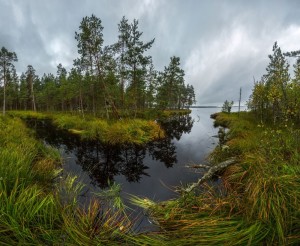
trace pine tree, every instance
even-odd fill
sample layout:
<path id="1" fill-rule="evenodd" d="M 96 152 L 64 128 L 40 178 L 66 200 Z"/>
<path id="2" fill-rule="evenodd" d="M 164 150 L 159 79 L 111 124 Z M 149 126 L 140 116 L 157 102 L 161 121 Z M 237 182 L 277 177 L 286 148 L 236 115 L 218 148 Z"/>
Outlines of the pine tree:
<path id="1" fill-rule="evenodd" d="M 64 111 L 67 103 L 68 86 L 67 81 L 67 73 L 66 69 L 61 65 L 63 64 L 59 64 L 57 67 L 57 75 L 56 79 L 59 90 L 59 96 L 61 104 L 61 110 Z"/>
<path id="2" fill-rule="evenodd" d="M 6 94 L 6 107 L 10 109 L 10 110 L 17 109 L 18 109 L 19 99 L 19 79 L 15 68 L 13 67 L 11 71 L 8 75 L 7 77 Z"/>
<path id="3" fill-rule="evenodd" d="M 118 30 L 119 32 L 118 39 L 117 43 L 113 45 L 116 56 L 117 55 L 116 59 L 117 63 L 119 76 L 120 80 L 120 88 L 121 96 L 120 100 L 121 102 L 121 106 L 124 107 L 125 105 L 125 92 L 126 82 L 128 79 L 128 70 L 126 67 L 126 55 L 128 51 L 128 46 L 130 35 L 130 29 L 131 27 L 124 15 L 123 17 L 119 24 L 118 25 Z"/>
<path id="4" fill-rule="evenodd" d="M 42 103 L 44 107 L 44 109 L 48 111 L 50 110 L 52 111 L 56 109 L 57 110 L 58 109 L 56 106 L 58 99 L 59 94 L 58 87 L 56 79 L 54 75 L 50 73 L 51 74 L 44 74 L 41 80 L 42 84 L 43 91 L 42 92 Z"/>
<path id="5" fill-rule="evenodd" d="M 184 70 L 180 68 L 180 58 L 174 56 L 170 58 L 170 61 L 168 67 L 165 67 L 164 72 L 160 73 L 161 79 L 160 77 L 161 84 L 158 90 L 158 103 L 161 108 L 167 108 L 172 109 L 177 108 L 181 108 L 183 104 L 185 91 L 186 89 L 184 83 Z"/>
<path id="6" fill-rule="evenodd" d="M 6 109 L 6 86 L 8 77 L 11 72 L 14 68 L 13 62 L 15 62 L 18 60 L 15 52 L 11 52 L 9 51 L 4 47 L 2 47 L 0 51 L 0 81 L 3 81 L 3 115 L 5 115 Z"/>
<path id="7" fill-rule="evenodd" d="M 151 48 L 154 42 L 154 38 L 148 42 L 144 43 L 141 39 L 143 33 L 139 31 L 138 24 L 138 20 L 134 19 L 132 23 L 129 25 L 127 20 L 124 16 L 119 25 L 119 40 L 115 47 L 117 47 L 118 55 L 119 67 L 121 82 L 121 91 L 125 91 L 125 81 L 129 82 L 126 89 L 126 103 L 129 108 L 133 108 L 136 116 L 137 108 L 145 108 L 146 88 L 146 79 L 148 66 L 151 64 L 151 56 L 146 56 L 145 52 Z"/>
<path id="8" fill-rule="evenodd" d="M 28 104 L 31 106 L 31 110 L 36 111 L 36 103 L 34 89 L 34 82 L 37 77 L 35 73 L 35 70 L 32 65 L 28 65 L 26 73 L 25 72 L 26 77 L 27 87 L 29 98 Z"/>
<path id="9" fill-rule="evenodd" d="M 267 68 L 267 74 L 263 76 L 268 94 L 268 103 L 272 110 L 273 118 L 274 125 L 277 119 L 281 118 L 287 109 L 288 105 L 287 94 L 287 88 L 290 77 L 288 70 L 289 70 L 289 65 L 286 59 L 282 53 L 280 48 L 275 41 L 273 48 L 273 54 L 269 56 L 270 62 Z"/>
<path id="10" fill-rule="evenodd" d="M 90 83 L 90 92 L 92 100 L 92 111 L 95 116 L 96 112 L 96 94 L 98 91 L 98 84 L 100 83 L 102 74 L 101 61 L 103 50 L 103 30 L 102 21 L 98 18 L 93 15 L 90 17 L 84 17 L 81 22 L 79 27 L 80 33 L 75 32 L 75 38 L 78 43 L 78 53 L 80 54 L 80 58 L 76 61 L 76 65 L 80 66 L 81 70 L 86 72 L 85 74 L 89 75 Z"/>

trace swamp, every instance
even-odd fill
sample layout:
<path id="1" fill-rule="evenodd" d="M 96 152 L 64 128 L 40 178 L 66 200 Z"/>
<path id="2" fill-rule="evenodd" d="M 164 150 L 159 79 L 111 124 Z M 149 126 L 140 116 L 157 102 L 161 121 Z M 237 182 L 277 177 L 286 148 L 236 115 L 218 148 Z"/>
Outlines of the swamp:
<path id="1" fill-rule="evenodd" d="M 9 50 L 24 46 L 20 43 L 6 42 L 0 51 L 0 104 L 2 111 L 0 118 L 0 245 L 165 245 L 169 246 L 224 245 L 300 245 L 300 50 L 283 52 L 276 41 L 272 48 L 272 53 L 267 56 L 269 62 L 261 79 L 243 85 L 249 98 L 242 98 L 242 88 L 236 80 L 249 81 L 250 70 L 264 63 L 247 60 L 263 53 L 254 47 L 249 54 L 237 50 L 239 56 L 246 60 L 243 67 L 231 67 L 232 53 L 236 45 L 247 46 L 239 33 L 233 36 L 234 45 L 227 45 L 216 54 L 199 43 L 196 50 L 185 50 L 183 58 L 168 53 L 176 51 L 163 42 L 180 44 L 180 50 L 193 41 L 187 34 L 181 42 L 172 37 L 172 42 L 166 40 L 166 30 L 156 39 L 151 37 L 151 28 L 146 28 L 149 33 L 144 34 L 139 28 L 147 26 L 136 19 L 130 20 L 123 16 L 117 25 L 115 38 L 104 39 L 104 23 L 108 26 L 108 34 L 113 28 L 107 21 L 92 14 L 82 18 L 72 42 L 66 30 L 52 42 L 43 45 L 48 58 L 41 59 L 21 52 L 20 62 L 40 60 L 35 65 L 45 70 L 40 72 L 30 65 L 21 73 L 16 52 Z M 39 32 L 39 40 L 45 41 L 51 31 Z M 21 14 L 18 3 L 4 4 L 12 7 L 15 13 Z M 57 62 L 61 57 L 58 53 L 65 53 L 66 67 Z M 63 17 L 73 19 L 77 12 L 68 11 Z M 30 17 L 35 26 L 45 22 Z M 217 37 L 211 44 L 219 46 L 222 42 Z M 147 8 L 156 1 L 137 1 L 146 4 Z M 165 22 L 155 21 L 155 26 L 163 26 Z M 181 32 L 184 26 L 172 24 Z M 16 21 L 21 25 L 24 19 L 19 16 Z M 46 71 L 54 65 L 56 73 Z M 219 11 L 214 15 L 215 19 L 225 11 Z M 31 37 L 28 42 L 38 46 Z M 206 57 L 201 63 L 197 57 Z M 52 28 L 59 29 L 57 22 Z M 138 12 L 146 8 L 142 6 Z M 208 64 L 215 69 L 210 70 Z"/>

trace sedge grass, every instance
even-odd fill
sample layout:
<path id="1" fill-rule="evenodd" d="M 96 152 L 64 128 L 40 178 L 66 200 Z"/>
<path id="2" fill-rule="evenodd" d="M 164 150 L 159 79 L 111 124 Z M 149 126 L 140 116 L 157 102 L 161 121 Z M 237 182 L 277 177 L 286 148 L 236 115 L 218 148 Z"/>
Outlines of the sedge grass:
<path id="1" fill-rule="evenodd" d="M 34 139 L 31 133 L 18 118 L 0 117 L 0 235 L 1 245 L 99 245 L 103 244 L 118 245 L 129 232 L 132 225 L 121 209 L 110 209 L 102 208 L 99 200 L 93 200 L 85 207 L 80 206 L 78 199 L 83 186 L 76 181 L 76 177 L 57 177 L 60 171 L 58 154 L 56 150 L 44 146 Z"/>
<path id="2" fill-rule="evenodd" d="M 152 120 L 136 119 L 124 119 L 116 121 L 109 121 L 93 117 L 87 117 L 83 118 L 77 115 L 61 114 L 46 114 L 27 111 L 23 112 L 15 111 L 17 112 L 10 112 L 10 115 L 26 119 L 30 118 L 39 119 L 52 119 L 54 125 L 61 129 L 65 129 L 74 134 L 80 135 L 83 139 L 96 140 L 112 145 L 117 144 L 133 144 L 142 145 L 154 140 L 160 139 L 165 137 L 165 134 L 163 130 L 157 122 Z"/>
<path id="3" fill-rule="evenodd" d="M 235 157 L 239 162 L 227 168 L 222 175 L 222 188 L 218 189 L 204 184 L 198 192 L 184 193 L 177 199 L 159 203 L 136 197 L 132 198 L 133 203 L 145 209 L 150 217 L 161 229 L 159 233 L 162 237 L 161 245 L 298 245 L 300 241 L 299 227 L 300 219 L 299 207 L 300 191 L 300 182 L 299 153 L 300 145 L 299 130 L 295 128 L 263 126 L 255 121 L 251 113 L 231 114 L 220 113 L 216 118 L 216 124 L 231 128 L 227 135 L 227 148 L 217 147 L 210 157 L 211 161 L 218 162 L 228 158 Z"/>
<path id="4" fill-rule="evenodd" d="M 299 130 L 291 127 L 271 126 L 265 126 L 256 122 L 251 113 L 247 114 L 245 112 L 244 117 L 237 118 L 237 114 L 229 115 L 223 114 L 217 115 L 217 122 L 225 122 L 226 124 L 234 134 L 230 135 L 227 144 L 229 148 L 227 155 L 238 155 L 240 164 L 228 168 L 223 175 L 223 181 L 228 193 L 236 193 L 236 199 L 240 199 L 238 211 L 243 211 L 243 216 L 249 221 L 260 221 L 267 225 L 269 229 L 266 242 L 270 244 L 284 244 L 295 243 L 289 239 L 299 240 L 299 235 L 293 234 L 291 237 L 290 233 L 295 231 L 295 225 L 300 222 L 299 212 L 300 186 L 299 177 L 300 173 L 299 162 L 300 161 L 298 151 L 300 146 L 299 137 Z M 213 157 L 218 154 L 214 153 Z"/>
<path id="5" fill-rule="evenodd" d="M 75 177 L 66 178 L 51 194 L 45 188 L 43 182 L 35 182 L 35 172 L 39 172 L 40 166 L 49 166 L 41 160 L 45 157 L 32 139 L 8 126 L 8 119 L 1 118 L 0 127 L 4 132 L 0 141 L 2 147 L 4 145 L 3 158 L 13 160 L 2 162 L 0 171 L 5 175 L 11 173 L 12 183 L 7 179 L 1 180 L 2 212 L 5 216 L 0 217 L 0 236 L 2 241 L 8 245 L 18 242 L 22 244 L 95 245 L 107 244 L 112 245 L 126 244 L 131 245 L 298 245 L 300 241 L 299 230 L 300 221 L 299 202 L 300 197 L 299 166 L 299 133 L 297 129 L 289 128 L 262 126 L 255 121 L 250 114 L 241 113 L 239 117 L 235 114 L 221 114 L 217 116 L 217 121 L 230 128 L 227 138 L 227 149 L 217 148 L 209 159 L 217 162 L 225 158 L 236 157 L 239 163 L 227 168 L 222 175 L 223 188 L 220 190 L 205 184 L 200 190 L 181 194 L 178 199 L 157 203 L 147 199 L 132 197 L 133 203 L 146 209 L 153 222 L 159 226 L 160 231 L 137 234 L 131 233 L 132 224 L 120 206 L 110 209 L 105 208 L 97 199 L 91 201 L 86 208 L 81 208 L 78 203 L 78 196 L 82 187 Z M 122 128 L 126 129 L 124 138 L 130 138 L 132 134 L 138 137 L 140 142 L 146 141 L 146 134 L 135 129 L 135 124 L 143 125 L 140 122 L 130 122 L 127 126 L 108 124 L 107 128 L 114 127 L 119 134 Z M 14 170 L 10 167 L 5 168 L 5 163 L 16 163 L 18 150 L 9 157 L 9 148 L 32 148 L 31 154 L 23 158 Z M 86 124 L 79 122 L 78 130 L 86 132 Z M 20 134 L 21 139 L 8 138 L 14 134 Z M 25 214 L 26 221 L 22 221 L 19 211 Z M 98 135 L 104 127 L 94 130 Z M 109 192 L 102 196 L 111 196 Z M 27 181 L 22 177 L 30 177 Z M 65 125 L 70 124 L 64 119 Z M 24 199 L 25 195 L 31 199 Z M 16 208 L 11 205 L 17 203 Z M 111 137 L 117 139 L 118 135 Z M 31 210 L 26 210 L 25 205 Z M 107 137 L 107 133 L 101 137 Z M 35 165 L 39 160 L 40 164 Z"/>

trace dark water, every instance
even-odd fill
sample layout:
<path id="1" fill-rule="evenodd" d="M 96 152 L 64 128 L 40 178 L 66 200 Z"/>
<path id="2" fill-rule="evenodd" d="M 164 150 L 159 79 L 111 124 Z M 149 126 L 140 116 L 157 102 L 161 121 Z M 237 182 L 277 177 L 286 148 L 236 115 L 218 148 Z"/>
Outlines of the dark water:
<path id="1" fill-rule="evenodd" d="M 176 197 L 178 195 L 173 191 L 176 186 L 197 181 L 201 174 L 185 167 L 186 164 L 197 163 L 205 163 L 205 159 L 210 152 L 214 149 L 219 140 L 213 137 L 218 131 L 213 126 L 213 120 L 210 119 L 210 115 L 220 109 L 212 108 L 203 108 L 199 109 L 193 109 L 191 115 L 176 117 L 160 123 L 167 133 L 167 138 L 159 141 L 155 141 L 143 147 L 131 145 L 121 146 L 112 146 L 104 145 L 96 141 L 81 141 L 79 137 L 72 135 L 65 131 L 61 131 L 56 129 L 46 122 L 32 122 L 31 126 L 35 126 L 37 137 L 43 140 L 46 144 L 51 145 L 59 149 L 64 161 L 63 168 L 64 172 L 76 175 L 80 181 L 86 185 L 88 194 L 107 188 L 109 183 L 115 182 L 121 185 L 122 191 L 122 196 L 126 196 L 127 193 L 140 196 L 147 197 L 156 201 L 160 201 Z"/>

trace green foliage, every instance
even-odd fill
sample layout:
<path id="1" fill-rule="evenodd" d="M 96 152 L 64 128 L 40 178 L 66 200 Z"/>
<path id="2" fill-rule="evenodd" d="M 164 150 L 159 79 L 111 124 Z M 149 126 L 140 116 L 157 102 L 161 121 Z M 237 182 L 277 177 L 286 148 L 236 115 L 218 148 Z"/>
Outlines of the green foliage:
<path id="1" fill-rule="evenodd" d="M 25 128 L 21 121 L 17 119 L 0 118 L 0 140 L 1 138 L 0 145 L 1 145 L 0 152 L 0 176 L 6 183 L 7 188 L 11 188 L 15 184 L 16 178 L 27 184 L 30 184 L 38 180 L 40 175 L 43 175 L 45 169 L 49 169 L 46 176 L 42 181 L 46 183 L 52 180 L 58 173 L 53 169 L 57 167 L 56 163 L 59 159 L 52 149 L 51 150 L 45 147 L 28 136 L 29 132 Z"/>
<path id="2" fill-rule="evenodd" d="M 1 245 L 100 245 L 105 244 L 116 245 L 123 244 L 130 235 L 132 224 L 124 212 L 125 207 L 117 197 L 117 187 L 113 185 L 110 192 L 111 198 L 115 200 L 114 204 L 119 206 L 110 208 L 102 203 L 107 199 L 108 190 L 104 195 L 98 194 L 85 208 L 79 205 L 78 198 L 82 191 L 83 186 L 77 181 L 76 177 L 62 177 L 58 178 L 60 161 L 57 152 L 42 145 L 32 138 L 31 134 L 18 118 L 0 117 L 0 234 Z M 100 201 L 99 197 L 106 197 Z"/>
<path id="3" fill-rule="evenodd" d="M 269 240 L 286 244 L 291 237 L 299 240 L 293 234 L 294 226 L 300 218 L 298 212 L 297 204 L 300 198 L 300 184 L 296 178 L 300 173 L 298 148 L 299 150 L 299 130 L 286 127 L 274 129 L 256 122 L 251 113 L 247 113 L 238 119 L 236 114 L 229 116 L 222 114 L 217 115 L 217 121 L 224 122 L 226 117 L 226 123 L 230 128 L 227 156 L 235 156 L 238 154 L 240 161 L 240 165 L 230 167 L 225 171 L 224 178 L 224 183 L 228 190 L 234 192 L 240 200 L 236 207 L 237 211 L 242 211 L 247 220 L 260 220 L 270 228 L 268 235 Z M 215 152 L 214 157 L 219 154 Z"/>
<path id="4" fill-rule="evenodd" d="M 0 51 L 0 82 L 4 81 L 3 82 L 3 115 L 5 115 L 6 109 L 6 88 L 9 78 L 14 77 L 15 77 L 15 71 L 13 62 L 15 62 L 18 60 L 15 52 L 11 52 L 9 51 L 4 47 L 2 47 Z"/>
<path id="5" fill-rule="evenodd" d="M 170 63 L 168 67 L 165 67 L 164 72 L 160 73 L 158 79 L 160 86 L 158 87 L 157 102 L 159 108 L 164 109 L 179 109 L 188 106 L 190 106 L 196 102 L 195 98 L 194 89 L 192 85 L 185 85 L 184 80 L 184 71 L 180 67 L 180 58 L 174 56 L 170 58 Z"/>
<path id="6" fill-rule="evenodd" d="M 27 111 L 14 111 L 9 114 L 15 117 L 39 119 L 52 119 L 54 125 L 61 129 L 67 130 L 74 134 L 78 134 L 83 138 L 94 140 L 99 140 L 106 143 L 113 144 L 125 144 L 129 143 L 140 144 L 144 144 L 154 140 L 164 138 L 165 134 L 159 124 L 152 120 L 134 119 L 126 119 L 115 121 L 109 121 L 97 118 L 91 116 L 84 119 L 80 116 L 64 114 L 46 114 Z"/>
<path id="7" fill-rule="evenodd" d="M 109 124 L 104 120 L 95 119 L 89 120 L 85 120 L 81 119 L 77 116 L 71 116 L 65 117 L 59 117 L 55 119 L 54 123 L 63 129 L 67 129 L 74 133 L 80 134 L 83 138 L 94 139 L 98 139 L 104 142 L 111 144 L 123 144 L 128 143 L 143 144 L 151 141 L 157 139 L 164 137 L 164 133 L 158 124 L 152 121 L 140 120 L 137 119 L 133 120 L 124 120 L 113 122 Z"/>
<path id="8" fill-rule="evenodd" d="M 222 112 L 229 113 L 231 112 L 231 109 L 234 103 L 233 101 L 230 102 L 226 100 L 223 105 L 222 108 Z"/>
<path id="9" fill-rule="evenodd" d="M 289 73 L 289 65 L 286 59 L 282 53 L 276 41 L 273 47 L 273 54 L 269 56 L 270 62 L 267 68 L 266 67 L 267 72 L 260 81 L 254 83 L 254 87 L 248 104 L 250 109 L 255 112 L 258 118 L 263 122 L 273 122 L 273 124 L 285 124 L 285 119 L 290 119 L 299 121 L 300 117 L 298 110 L 299 98 L 299 88 L 298 84 L 299 66 L 298 60 L 294 66 L 295 78 L 291 80 Z"/>
<path id="10" fill-rule="evenodd" d="M 69 72 L 59 63 L 57 67 L 57 74 L 45 74 L 40 78 L 36 75 L 33 67 L 29 64 L 26 71 L 19 78 L 12 63 L 17 61 L 16 54 L 8 51 L 3 47 L 0 54 L 0 76 L 2 84 L 3 94 L 0 98 L 3 102 L 3 111 L 6 107 L 11 110 L 56 111 L 69 112 L 82 115 L 91 114 L 109 119 L 121 119 L 120 111 L 127 111 L 133 118 L 137 118 L 137 114 L 142 111 L 162 109 L 182 109 L 195 103 L 195 92 L 193 86 L 184 83 L 184 72 L 180 67 L 180 58 L 173 56 L 168 66 L 162 72 L 158 72 L 153 65 L 152 57 L 147 54 L 154 42 L 154 38 L 147 42 L 142 41 L 143 33 L 139 29 L 139 22 L 135 18 L 131 24 L 124 16 L 118 25 L 119 33 L 117 42 L 110 45 L 104 46 L 102 20 L 94 15 L 83 17 L 75 36 L 77 43 L 79 57 L 74 60 L 74 65 Z"/>

